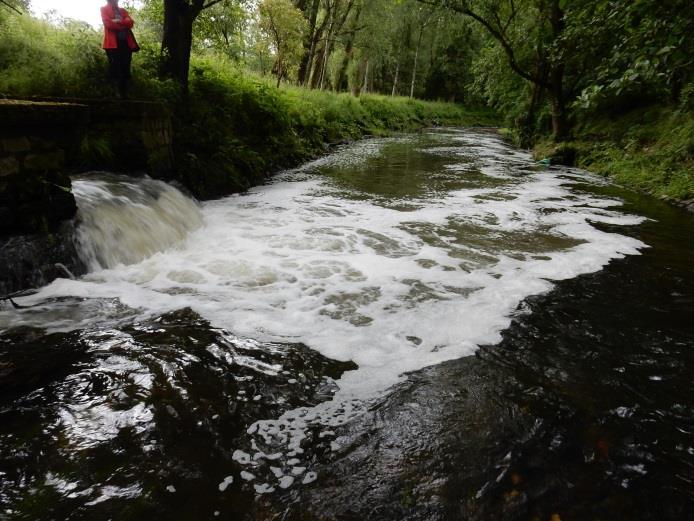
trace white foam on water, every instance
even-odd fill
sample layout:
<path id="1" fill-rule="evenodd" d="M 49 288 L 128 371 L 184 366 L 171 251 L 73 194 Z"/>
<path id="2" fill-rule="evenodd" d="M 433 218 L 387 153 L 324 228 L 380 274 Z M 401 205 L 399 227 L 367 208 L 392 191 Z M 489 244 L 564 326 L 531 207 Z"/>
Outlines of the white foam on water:
<path id="1" fill-rule="evenodd" d="M 599 270 L 613 259 L 636 254 L 646 245 L 631 237 L 599 230 L 591 224 L 636 225 L 643 219 L 614 210 L 620 201 L 570 190 L 571 183 L 591 181 L 587 174 L 574 170 L 552 169 L 535 172 L 528 153 L 511 149 L 495 136 L 476 132 L 450 132 L 446 146 L 432 152 L 452 158 L 447 169 L 465 177 L 471 166 L 460 167 L 463 158 L 496 182 L 420 201 L 416 209 L 400 211 L 363 198 L 348 199 L 323 176 L 315 173 L 315 167 L 348 165 L 379 154 L 387 139 L 362 143 L 308 166 L 282 174 L 274 182 L 245 194 L 203 204 L 201 221 L 195 220 L 143 260 L 94 254 L 105 267 L 77 280 L 58 280 L 23 302 L 28 304 L 62 296 L 116 298 L 148 317 L 189 306 L 216 326 L 232 331 L 237 335 L 264 341 L 302 342 L 326 356 L 356 362 L 360 369 L 344 374 L 334 399 L 313 408 L 292 410 L 278 419 L 260 420 L 248 430 L 253 444 L 233 457 L 256 475 L 264 459 L 283 469 L 276 481 L 255 485 L 258 495 L 300 482 L 289 477 L 302 456 L 301 443 L 310 424 L 339 425 L 359 414 L 367 401 L 378 396 L 402 378 L 403 373 L 474 353 L 479 345 L 497 343 L 523 298 L 551 290 L 552 282 Z M 84 181 L 77 193 L 90 197 L 104 187 Z M 157 214 L 179 211 L 166 200 L 161 202 Z M 465 242 L 468 234 L 484 231 L 484 239 Z M 279 453 L 268 456 L 260 447 L 271 446 Z M 316 476 L 308 472 L 301 482 L 310 483 Z"/>
<path id="2" fill-rule="evenodd" d="M 73 181 L 72 189 L 79 206 L 78 218 L 82 224 L 78 228 L 77 239 L 83 260 L 92 271 L 104 268 L 113 268 L 121 264 L 133 264 L 143 260 L 157 252 L 166 250 L 183 240 L 189 232 L 203 225 L 202 216 L 197 204 L 170 185 L 147 177 L 137 180 L 111 175 L 96 177 L 87 175 Z"/>

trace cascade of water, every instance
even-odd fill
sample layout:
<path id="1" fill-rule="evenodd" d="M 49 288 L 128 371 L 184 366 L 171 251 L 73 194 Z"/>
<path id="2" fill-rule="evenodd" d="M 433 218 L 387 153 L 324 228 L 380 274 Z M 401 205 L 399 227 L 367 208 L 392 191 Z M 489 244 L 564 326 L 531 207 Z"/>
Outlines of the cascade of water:
<path id="1" fill-rule="evenodd" d="M 120 264 L 129 265 L 139 262 L 156 253 L 167 249 L 184 239 L 189 232 L 202 226 L 203 218 L 198 204 L 171 185 L 147 177 L 136 179 L 106 174 L 81 177 L 73 181 L 73 191 L 78 202 L 80 223 L 76 238 L 79 253 L 90 270 L 115 267 Z"/>

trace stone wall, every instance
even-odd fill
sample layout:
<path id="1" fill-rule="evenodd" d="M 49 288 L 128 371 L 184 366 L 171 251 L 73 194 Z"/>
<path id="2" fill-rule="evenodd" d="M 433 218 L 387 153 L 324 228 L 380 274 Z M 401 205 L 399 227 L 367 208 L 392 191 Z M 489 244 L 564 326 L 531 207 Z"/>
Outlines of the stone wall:
<path id="1" fill-rule="evenodd" d="M 71 189 L 70 174 L 98 170 L 151 175 L 163 178 L 170 177 L 173 166 L 171 118 L 167 108 L 161 103 L 107 100 L 58 99 L 0 100 L 0 298 L 7 293 L 47 282 L 70 271 L 80 272 L 79 261 L 72 245 L 72 221 L 78 210 Z"/>
<path id="2" fill-rule="evenodd" d="M 89 106 L 89 131 L 81 155 L 78 159 L 82 167 L 120 172 L 143 172 L 153 177 L 169 178 L 173 167 L 171 115 L 167 107 L 160 103 L 136 101 L 101 100 L 76 100 Z"/>
<path id="3" fill-rule="evenodd" d="M 105 170 L 130 173 L 146 173 L 155 177 L 168 178 L 173 168 L 171 116 L 167 108 L 161 103 L 134 101 L 69 99 L 0 100 L 0 237 L 21 233 L 47 232 L 56 229 L 62 221 L 73 217 L 76 209 L 70 190 L 69 174 L 91 170 Z"/>
<path id="4" fill-rule="evenodd" d="M 46 233 L 56 230 L 61 222 L 74 216 L 77 208 L 70 190 L 71 184 L 66 165 L 66 158 L 75 154 L 86 128 L 88 117 L 88 106 L 68 103 L 39 103 L 20 101 L 0 101 L 0 237 L 25 233 Z"/>

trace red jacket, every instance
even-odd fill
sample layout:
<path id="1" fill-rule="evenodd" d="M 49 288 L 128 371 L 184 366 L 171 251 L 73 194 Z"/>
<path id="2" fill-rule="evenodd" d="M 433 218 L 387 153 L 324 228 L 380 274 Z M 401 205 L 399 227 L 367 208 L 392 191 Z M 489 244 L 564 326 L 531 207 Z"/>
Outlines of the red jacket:
<path id="1" fill-rule="evenodd" d="M 138 49 L 138 45 L 130 29 L 134 26 L 134 22 L 125 9 L 119 8 L 121 15 L 121 22 L 114 22 L 115 14 L 112 6 L 109 2 L 106 6 L 101 7 L 101 15 L 104 26 L 104 32 L 103 49 L 118 49 L 117 33 L 122 30 L 127 30 L 127 41 L 128 47 L 132 50 Z"/>

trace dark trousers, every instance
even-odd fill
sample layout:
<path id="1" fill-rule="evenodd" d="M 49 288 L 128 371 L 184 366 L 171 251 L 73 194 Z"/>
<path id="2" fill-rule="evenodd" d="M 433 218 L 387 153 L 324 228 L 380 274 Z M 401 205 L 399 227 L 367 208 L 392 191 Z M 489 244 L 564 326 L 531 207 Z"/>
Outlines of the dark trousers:
<path id="1" fill-rule="evenodd" d="M 111 79 L 116 83 L 120 98 L 127 98 L 128 90 L 128 85 L 131 75 L 130 70 L 132 58 L 132 52 L 127 45 L 127 43 L 119 41 L 118 49 L 107 49 L 106 51 L 109 63 L 109 71 Z"/>

